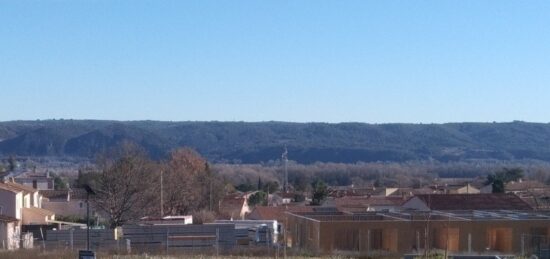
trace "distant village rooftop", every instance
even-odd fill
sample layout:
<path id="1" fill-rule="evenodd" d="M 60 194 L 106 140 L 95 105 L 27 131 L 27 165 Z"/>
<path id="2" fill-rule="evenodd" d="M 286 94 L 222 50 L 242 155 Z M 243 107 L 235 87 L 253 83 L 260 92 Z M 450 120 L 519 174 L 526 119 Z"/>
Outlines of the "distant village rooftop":
<path id="1" fill-rule="evenodd" d="M 504 194 L 484 193 L 478 194 L 470 194 L 466 195 L 460 194 L 420 194 L 413 197 L 403 204 L 403 208 L 411 208 L 423 210 L 533 210 L 533 208 L 526 202 L 514 194 L 508 193 Z"/>

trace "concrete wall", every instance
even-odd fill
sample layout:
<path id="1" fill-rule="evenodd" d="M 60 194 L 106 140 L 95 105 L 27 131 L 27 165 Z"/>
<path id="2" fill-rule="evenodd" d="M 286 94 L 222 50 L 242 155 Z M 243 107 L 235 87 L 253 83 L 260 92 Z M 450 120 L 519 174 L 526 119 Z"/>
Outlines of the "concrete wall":
<path id="1" fill-rule="evenodd" d="M 24 209 L 22 222 L 24 225 L 31 224 L 47 224 L 48 219 L 49 220 L 53 220 L 55 218 L 51 218 L 38 212 L 33 211 L 28 209 Z"/>
<path id="2" fill-rule="evenodd" d="M 0 248 L 2 249 L 6 249 L 11 250 L 19 248 L 19 241 L 17 237 L 18 237 L 19 233 L 20 232 L 16 222 L 0 222 Z"/>

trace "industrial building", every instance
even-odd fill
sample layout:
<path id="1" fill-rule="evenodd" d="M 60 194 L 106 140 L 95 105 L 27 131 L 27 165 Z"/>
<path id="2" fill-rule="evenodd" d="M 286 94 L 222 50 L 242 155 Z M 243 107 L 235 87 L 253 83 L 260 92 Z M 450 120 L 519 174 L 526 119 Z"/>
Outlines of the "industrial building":
<path id="1" fill-rule="evenodd" d="M 449 255 L 466 254 L 489 254 L 544 255 L 548 252 L 550 233 L 550 212 L 530 211 L 495 210 L 491 211 L 470 210 L 442 211 L 418 211 L 414 210 L 369 212 L 357 213 L 346 213 L 333 209 L 326 208 L 312 212 L 286 212 L 288 224 L 285 226 L 287 246 L 305 250 L 316 254 L 351 253 L 359 255 L 388 255 L 421 254 L 427 251 L 431 253 L 436 252 Z"/>

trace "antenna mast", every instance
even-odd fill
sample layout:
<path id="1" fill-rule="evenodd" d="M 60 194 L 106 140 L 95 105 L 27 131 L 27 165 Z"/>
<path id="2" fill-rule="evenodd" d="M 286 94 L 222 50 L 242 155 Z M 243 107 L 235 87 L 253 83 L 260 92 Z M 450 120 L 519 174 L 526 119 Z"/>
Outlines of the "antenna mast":
<path id="1" fill-rule="evenodd" d="M 288 191 L 288 151 L 286 145 L 284 151 L 282 155 L 282 160 L 284 164 L 284 174 L 285 172 L 284 179 L 284 184 L 283 188 L 285 193 L 289 192 Z"/>

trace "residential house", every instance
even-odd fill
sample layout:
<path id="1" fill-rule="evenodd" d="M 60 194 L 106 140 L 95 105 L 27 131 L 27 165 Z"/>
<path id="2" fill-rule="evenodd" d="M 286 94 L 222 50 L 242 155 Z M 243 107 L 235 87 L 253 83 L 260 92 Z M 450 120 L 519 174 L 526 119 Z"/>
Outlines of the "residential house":
<path id="1" fill-rule="evenodd" d="M 71 217 L 84 218 L 87 212 L 86 209 L 86 191 L 82 189 L 70 189 L 68 190 L 41 190 L 40 193 L 44 198 L 42 204 L 43 208 L 53 212 L 57 215 L 67 217 Z M 95 206 L 90 206 L 90 215 L 94 215 L 96 212 Z"/>
<path id="2" fill-rule="evenodd" d="M 50 172 L 45 172 L 39 173 L 27 172 L 29 173 L 24 173 L 14 177 L 15 182 L 19 183 L 20 184 L 40 190 L 53 190 L 55 186 L 54 183 L 54 178 L 50 176 Z"/>
<path id="3" fill-rule="evenodd" d="M 284 205 L 293 204 L 297 202 L 302 202 L 305 200 L 305 196 L 303 194 L 291 192 L 286 193 L 284 192 L 277 192 L 279 193 L 269 194 L 269 200 L 268 205 L 271 206 L 279 206 Z M 296 197 L 302 197 L 301 201 L 296 199 L 298 198 Z"/>
<path id="4" fill-rule="evenodd" d="M 0 237 L 4 248 L 11 249 L 19 248 L 19 239 L 21 235 L 21 226 L 32 224 L 45 224 L 55 219 L 55 213 L 41 208 L 41 204 L 42 198 L 36 189 L 13 182 L 13 177 L 11 180 L 0 182 Z"/>
<path id="5" fill-rule="evenodd" d="M 0 215 L 0 236 L 1 248 L 10 250 L 19 248 L 19 239 L 20 233 L 19 220 L 13 217 L 8 216 L 4 215 Z"/>
<path id="6" fill-rule="evenodd" d="M 337 198 L 347 196 L 369 196 L 374 195 L 378 196 L 383 195 L 389 195 L 397 189 L 395 188 L 389 188 L 369 186 L 365 187 L 355 187 L 353 184 L 348 186 L 331 186 L 328 188 L 329 194 L 327 196 Z"/>
<path id="7" fill-rule="evenodd" d="M 505 192 L 509 193 L 513 193 L 517 195 L 523 196 L 524 195 L 530 196 L 534 194 L 546 192 L 544 191 L 550 191 L 550 187 L 541 182 L 532 180 L 528 180 L 524 181 L 520 179 L 521 180 L 509 182 L 505 186 Z"/>
<path id="8" fill-rule="evenodd" d="M 295 201 L 295 198 L 296 194 L 292 193 L 280 193 L 280 195 L 282 199 L 282 204 L 289 204 Z"/>
<path id="9" fill-rule="evenodd" d="M 444 193 L 453 194 L 476 194 L 480 193 L 480 190 L 473 186 L 469 183 L 465 183 L 467 184 L 453 185 L 449 185 L 445 186 L 446 192 Z"/>
<path id="10" fill-rule="evenodd" d="M 427 187 L 417 188 L 398 188 L 386 196 L 393 197 L 404 197 L 408 198 L 419 194 L 433 194 L 438 193 L 438 191 L 430 187 L 425 186 Z"/>
<path id="11" fill-rule="evenodd" d="M 0 238 L 2 243 L 2 247 L 8 249 L 15 249 L 19 248 L 19 237 L 21 233 L 21 222 L 22 216 L 21 216 L 23 204 L 23 192 L 4 184 L 0 183 Z"/>
<path id="12" fill-rule="evenodd" d="M 250 208 L 248 205 L 248 197 L 251 195 L 243 195 L 236 194 L 230 195 L 224 197 L 219 203 L 219 211 L 223 219 L 245 219 L 246 214 L 250 212 Z"/>
<path id="13" fill-rule="evenodd" d="M 48 210 L 42 209 L 42 203 L 43 197 L 39 194 L 38 190 L 28 186 L 23 185 L 16 183 L 12 180 L 13 181 L 6 181 L 0 184 L 13 189 L 20 193 L 21 193 L 21 203 L 20 212 L 5 214 L 3 215 L 13 216 L 14 214 L 17 219 L 22 219 L 22 225 L 37 224 L 48 224 L 48 222 L 55 219 L 55 213 Z M 20 218 L 17 217 L 18 214 Z"/>

